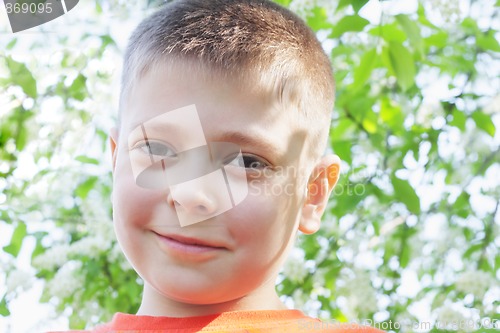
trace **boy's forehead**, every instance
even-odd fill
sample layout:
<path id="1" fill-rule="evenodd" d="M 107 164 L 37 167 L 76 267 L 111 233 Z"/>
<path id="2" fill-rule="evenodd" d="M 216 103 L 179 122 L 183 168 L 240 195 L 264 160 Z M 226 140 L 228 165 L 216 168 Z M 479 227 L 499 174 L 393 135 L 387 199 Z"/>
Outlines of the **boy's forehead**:
<path id="1" fill-rule="evenodd" d="M 262 109 L 273 103 L 271 94 L 256 87 L 257 85 L 249 83 L 243 83 L 235 78 L 198 66 L 194 66 L 184 62 L 176 62 L 154 66 L 136 80 L 123 105 L 120 118 L 126 121 L 127 128 L 131 130 L 149 119 L 156 118 L 155 123 L 160 124 L 162 119 L 168 122 L 178 124 L 190 122 L 189 113 L 172 119 L 172 115 L 162 118 L 161 115 L 188 105 L 196 105 L 199 115 L 203 118 L 205 114 L 231 102 L 235 112 L 232 116 L 237 117 L 243 117 L 244 106 L 251 104 L 257 105 Z"/>
<path id="2" fill-rule="evenodd" d="M 301 99 L 300 79 L 296 77 L 283 77 L 273 68 L 255 67 L 239 68 L 234 70 L 219 68 L 188 59 L 168 59 L 150 64 L 145 70 L 136 76 L 124 95 L 126 107 L 138 92 L 144 93 L 143 88 L 152 84 L 156 86 L 162 82 L 161 91 L 175 91 L 180 94 L 186 92 L 201 95 L 204 91 L 203 87 L 208 88 L 216 87 L 219 93 L 233 94 L 239 92 L 254 99 L 260 103 L 279 104 L 288 108 Z M 200 92 L 194 90 L 202 88 Z"/>

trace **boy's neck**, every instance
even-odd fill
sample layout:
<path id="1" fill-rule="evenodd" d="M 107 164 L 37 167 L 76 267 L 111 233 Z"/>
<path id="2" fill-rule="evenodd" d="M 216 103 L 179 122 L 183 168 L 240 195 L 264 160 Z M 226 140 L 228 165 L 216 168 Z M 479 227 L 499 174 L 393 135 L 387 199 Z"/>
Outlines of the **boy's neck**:
<path id="1" fill-rule="evenodd" d="M 255 290 L 251 295 L 247 295 L 241 298 L 222 303 L 212 304 L 193 304 L 175 301 L 160 294 L 153 288 L 146 283 L 144 289 L 143 298 L 139 309 L 137 315 L 176 317 L 188 317 L 209 315 L 232 311 L 280 310 L 288 309 L 281 301 L 275 291 L 273 283 L 270 292 L 268 286 L 262 286 L 265 290 Z"/>

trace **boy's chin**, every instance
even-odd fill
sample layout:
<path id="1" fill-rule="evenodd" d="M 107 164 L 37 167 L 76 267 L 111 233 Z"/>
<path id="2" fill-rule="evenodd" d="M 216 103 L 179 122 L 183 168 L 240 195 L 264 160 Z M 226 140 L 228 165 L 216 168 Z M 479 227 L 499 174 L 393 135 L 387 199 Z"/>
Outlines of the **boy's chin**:
<path id="1" fill-rule="evenodd" d="M 222 304 L 234 301 L 246 295 L 245 291 L 235 297 L 234 291 L 230 290 L 217 290 L 214 286 L 204 287 L 200 286 L 196 287 L 190 286 L 178 286 L 173 290 L 170 288 L 164 288 L 164 290 L 157 290 L 165 299 L 167 301 L 171 301 L 188 305 L 197 305 L 201 306 L 206 305 L 211 305 Z"/>

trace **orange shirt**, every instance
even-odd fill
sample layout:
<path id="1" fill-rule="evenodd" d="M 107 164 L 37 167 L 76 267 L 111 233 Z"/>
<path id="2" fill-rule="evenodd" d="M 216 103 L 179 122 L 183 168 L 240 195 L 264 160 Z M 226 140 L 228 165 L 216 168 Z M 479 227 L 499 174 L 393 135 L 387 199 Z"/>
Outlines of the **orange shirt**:
<path id="1" fill-rule="evenodd" d="M 237 311 L 211 315 L 192 317 L 179 318 L 165 317 L 143 316 L 119 313 L 115 314 L 111 322 L 97 327 L 93 330 L 87 332 L 98 333 L 181 333 L 208 332 L 242 332 L 253 333 L 284 332 L 297 333 L 301 332 L 316 333 L 324 332 L 337 333 L 381 333 L 382 331 L 369 327 L 337 322 L 324 322 L 304 315 L 300 310 L 266 310 L 264 311 Z"/>

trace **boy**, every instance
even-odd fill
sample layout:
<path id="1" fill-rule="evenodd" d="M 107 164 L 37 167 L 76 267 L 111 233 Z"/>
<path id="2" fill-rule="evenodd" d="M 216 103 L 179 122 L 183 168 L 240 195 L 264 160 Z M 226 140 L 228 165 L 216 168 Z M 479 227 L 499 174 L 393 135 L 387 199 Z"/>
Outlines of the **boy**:
<path id="1" fill-rule="evenodd" d="M 338 179 L 340 159 L 333 155 L 322 156 L 326 146 L 334 97 L 334 84 L 330 62 L 312 31 L 295 15 L 273 3 L 262 0 L 178 0 L 164 7 L 141 23 L 131 36 L 125 57 L 118 127 L 111 133 L 114 180 L 113 200 L 114 220 L 117 237 L 127 258 L 144 281 L 143 299 L 137 315 L 116 314 L 112 322 L 96 328 L 95 332 L 196 332 L 200 331 L 249 332 L 361 331 L 376 332 L 372 329 L 323 323 L 296 310 L 287 310 L 275 292 L 275 280 L 298 231 L 309 235 L 317 231 L 330 194 Z"/>

